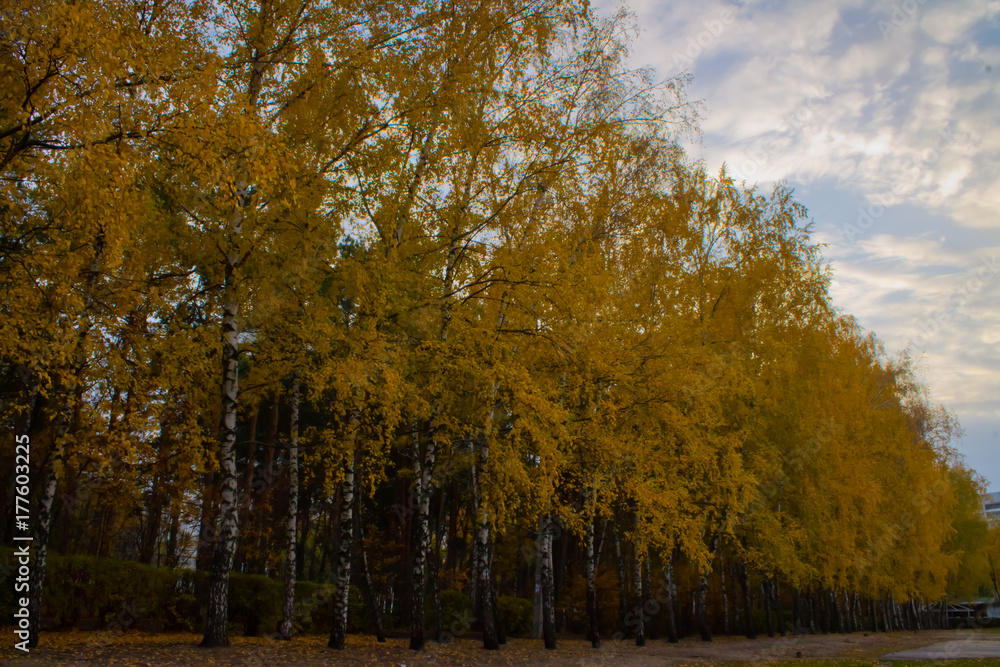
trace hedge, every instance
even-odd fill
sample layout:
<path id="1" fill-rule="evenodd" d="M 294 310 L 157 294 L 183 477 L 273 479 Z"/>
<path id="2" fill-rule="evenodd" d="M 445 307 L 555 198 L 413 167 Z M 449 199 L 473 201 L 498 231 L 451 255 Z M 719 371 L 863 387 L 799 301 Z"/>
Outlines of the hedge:
<path id="1" fill-rule="evenodd" d="M 43 629 L 102 629 L 116 621 L 122 628 L 152 631 L 199 632 L 203 629 L 207 604 L 208 573 L 180 568 L 156 567 L 135 562 L 87 556 L 65 556 L 50 552 L 48 558 L 42 610 Z M 275 632 L 282 616 L 284 583 L 280 580 L 263 576 L 233 573 L 230 578 L 230 622 L 233 630 L 251 636 Z M 332 625 L 331 608 L 334 585 L 301 580 L 296 586 L 295 628 L 298 634 L 326 634 Z M 444 629 L 459 637 L 471 631 L 473 618 L 469 596 L 456 589 L 445 589 L 440 594 Z M 17 575 L 17 564 L 11 548 L 0 548 L 0 623 L 13 626 L 16 598 L 25 594 L 14 592 L 13 580 Z M 515 597 L 499 596 L 498 602 L 507 633 L 512 636 L 530 635 L 533 609 L 531 601 Z M 372 616 L 357 587 L 351 586 L 349 598 L 349 632 L 364 632 Z M 386 630 L 394 627 L 396 619 L 386 616 L 383 620 Z M 428 619 L 433 619 L 432 610 L 428 609 Z"/>
<path id="2" fill-rule="evenodd" d="M 207 599 L 208 573 L 179 568 L 159 568 L 135 562 L 85 556 L 64 556 L 49 552 L 43 596 L 42 623 L 45 629 L 81 628 L 86 629 L 102 628 L 116 620 L 125 629 L 133 627 L 151 631 L 200 631 L 204 623 Z M 230 578 L 230 623 L 248 636 L 275 632 L 282 615 L 283 581 L 262 576 L 233 573 Z M 334 589 L 332 585 L 301 580 L 296 587 L 296 633 L 319 634 L 328 632 L 331 626 L 330 605 Z M 17 574 L 17 564 L 11 548 L 0 548 L 0 618 L 5 625 L 12 625 L 16 601 L 24 593 L 15 593 L 13 581 Z M 363 630 L 359 625 L 368 615 L 357 590 L 353 586 L 349 598 L 352 631 Z"/>

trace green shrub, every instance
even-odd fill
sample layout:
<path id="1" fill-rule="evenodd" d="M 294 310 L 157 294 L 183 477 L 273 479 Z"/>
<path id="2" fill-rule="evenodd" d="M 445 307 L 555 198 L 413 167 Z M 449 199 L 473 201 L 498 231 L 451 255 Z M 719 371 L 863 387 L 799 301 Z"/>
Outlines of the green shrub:
<path id="1" fill-rule="evenodd" d="M 444 589 L 440 594 L 443 627 L 445 631 L 449 631 L 457 635 L 463 632 L 467 632 L 472 619 L 470 598 L 459 590 L 453 589 Z"/>
<path id="2" fill-rule="evenodd" d="M 250 575 L 234 573 L 230 577 L 230 620 L 235 621 L 239 619 L 242 623 L 244 636 L 260 636 L 262 627 L 269 632 L 271 628 L 276 628 L 282 617 L 283 591 L 283 582 L 260 575 Z"/>
<path id="3" fill-rule="evenodd" d="M 509 596 L 499 596 L 498 602 L 507 633 L 511 636 L 529 636 L 532 630 L 533 612 L 533 602 L 522 598 Z"/>
<path id="4" fill-rule="evenodd" d="M 164 571 L 174 574 L 171 586 L 163 594 L 158 606 L 162 611 L 159 619 L 166 630 L 178 632 L 195 632 L 202 628 L 202 605 L 200 600 L 204 600 L 207 592 L 208 573 L 182 569 Z"/>
<path id="5" fill-rule="evenodd" d="M 126 630 L 140 623 L 146 628 L 198 632 L 204 627 L 209 573 L 183 569 L 159 568 L 135 562 L 84 556 L 62 556 L 50 551 L 47 562 L 42 614 L 43 627 L 52 628 L 84 627 L 105 628 L 116 621 Z M 282 616 L 284 586 L 283 581 L 262 576 L 233 573 L 230 578 L 230 622 L 249 636 L 276 631 Z M 309 634 L 328 632 L 331 624 L 330 601 L 333 591 L 333 585 L 302 581 L 296 584 L 295 632 Z M 18 597 L 12 585 L 0 587 L 0 624 L 12 625 Z M 367 617 L 360 593 L 352 587 L 349 603 L 350 631 L 363 630 Z M 11 548 L 0 548 L 0 568 L 8 565 L 7 578 L 9 582 L 16 574 L 16 562 Z"/>
<path id="6" fill-rule="evenodd" d="M 294 621 L 294 628 L 297 633 L 306 634 L 323 634 L 329 632 L 332 622 L 332 600 L 335 587 L 331 584 L 324 584 L 307 581 L 301 581 L 296 583 L 296 591 Z"/>

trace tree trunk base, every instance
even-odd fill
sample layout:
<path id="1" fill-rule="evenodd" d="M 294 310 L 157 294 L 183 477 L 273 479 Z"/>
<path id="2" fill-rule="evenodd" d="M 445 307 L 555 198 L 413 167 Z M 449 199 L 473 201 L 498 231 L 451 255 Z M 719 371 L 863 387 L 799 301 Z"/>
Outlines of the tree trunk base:
<path id="1" fill-rule="evenodd" d="M 201 648 L 214 648 L 229 647 L 230 643 L 227 637 L 220 637 L 213 635 L 206 634 L 202 641 L 197 645 Z"/>

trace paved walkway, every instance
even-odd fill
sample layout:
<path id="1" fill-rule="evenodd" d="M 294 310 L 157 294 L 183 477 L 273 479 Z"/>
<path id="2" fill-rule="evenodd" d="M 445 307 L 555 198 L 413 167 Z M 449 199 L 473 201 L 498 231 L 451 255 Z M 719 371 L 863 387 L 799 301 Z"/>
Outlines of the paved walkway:
<path id="1" fill-rule="evenodd" d="M 883 658 L 892 660 L 899 659 L 947 659 L 970 658 L 1000 658 L 1000 637 L 990 638 L 981 637 L 941 642 L 926 647 L 899 651 L 885 655 Z"/>

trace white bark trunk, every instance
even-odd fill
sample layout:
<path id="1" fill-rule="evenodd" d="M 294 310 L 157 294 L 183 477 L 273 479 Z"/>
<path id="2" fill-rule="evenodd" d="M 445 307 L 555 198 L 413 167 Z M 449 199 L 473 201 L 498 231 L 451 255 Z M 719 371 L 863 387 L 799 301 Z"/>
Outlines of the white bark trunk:
<path id="1" fill-rule="evenodd" d="M 417 529 L 416 550 L 414 556 L 413 573 L 412 620 L 410 648 L 414 650 L 422 650 L 425 644 L 425 635 L 426 561 L 430 543 L 430 502 L 432 489 L 432 475 L 434 467 L 436 450 L 433 436 L 428 439 L 419 469 L 416 481 L 417 510 L 415 520 Z"/>
<path id="2" fill-rule="evenodd" d="M 344 477 L 341 488 L 340 541 L 338 551 L 336 582 L 333 610 L 333 624 L 328 645 L 331 648 L 342 650 L 345 646 L 348 617 L 349 595 L 351 576 L 353 533 L 354 519 L 353 521 L 355 478 L 355 446 L 358 417 L 356 412 L 351 418 L 349 425 L 350 432 L 349 439 L 351 445 L 345 454 L 344 469 Z"/>
<path id="3" fill-rule="evenodd" d="M 292 383 L 290 439 L 288 455 L 289 482 L 288 489 L 288 509 L 286 519 L 286 544 L 287 550 L 283 618 L 279 630 L 280 636 L 286 640 L 291 639 L 293 628 L 296 576 L 297 517 L 298 511 L 298 438 L 300 395 L 300 385 L 297 374 Z"/>
<path id="4" fill-rule="evenodd" d="M 542 614 L 542 631 L 545 648 L 551 650 L 556 648 L 556 632 L 554 604 L 555 600 L 553 563 L 552 552 L 552 538 L 553 520 L 550 514 L 544 514 L 540 519 L 540 526 L 542 533 L 540 558 L 541 562 Z"/>
<path id="5" fill-rule="evenodd" d="M 534 579 L 533 614 L 532 637 L 537 639 L 542 637 L 542 618 L 543 614 L 542 607 L 541 575 L 542 561 L 541 557 L 542 537 L 540 529 L 536 538 L 534 564 L 535 568 Z"/>
<path id="6" fill-rule="evenodd" d="M 224 288 L 222 334 L 223 343 L 222 366 L 223 373 L 222 392 L 222 411 L 219 435 L 220 446 L 219 457 L 221 477 L 220 500 L 217 536 L 210 574 L 209 601 L 205 632 L 201 647 L 230 646 L 227 633 L 229 580 L 236 548 L 238 533 L 237 474 L 235 462 L 235 450 L 238 395 L 238 347 L 239 329 L 236 279 L 234 275 L 236 258 L 230 256 L 227 264 Z M 235 232 L 238 237 L 241 232 L 241 225 L 237 224 Z"/>
<path id="7" fill-rule="evenodd" d="M 588 634 L 593 648 L 600 648 L 601 644 L 598 619 L 596 584 L 596 563 L 594 518 L 591 510 L 587 517 L 585 537 L 586 561 L 585 567 L 586 587 L 586 599 L 588 626 Z M 594 504 L 587 502 L 588 507 L 592 508 Z"/>
<path id="8" fill-rule="evenodd" d="M 479 607 L 484 650 L 499 650 L 499 639 L 496 626 L 497 620 L 493 612 L 493 589 L 490 577 L 489 556 L 490 527 L 488 509 L 484 500 L 482 477 L 485 471 L 489 456 L 490 440 L 493 434 L 493 428 L 496 407 L 497 385 L 493 383 L 489 408 L 482 436 L 479 440 L 477 456 L 473 466 L 473 481 L 476 518 L 476 550 L 479 561 L 477 565 L 477 591 L 480 601 Z M 502 327 L 503 309 L 501 306 L 500 324 Z"/>
<path id="9" fill-rule="evenodd" d="M 665 575 L 667 587 L 667 607 L 668 641 L 671 643 L 678 643 L 679 639 L 677 629 L 677 596 L 676 585 L 673 572 L 676 550 L 671 550 L 667 563 Z"/>
<path id="10" fill-rule="evenodd" d="M 480 486 L 480 472 L 488 454 L 488 445 L 484 443 L 480 446 L 479 465 L 473 465 L 473 477 L 476 518 L 476 531 L 475 535 L 476 547 L 477 609 L 480 620 L 484 650 L 499 650 L 499 645 L 492 605 L 492 583 L 490 579 L 489 556 L 489 539 L 490 531 L 487 512 L 482 497 Z"/>
<path id="11" fill-rule="evenodd" d="M 643 595 L 642 566 L 642 555 L 640 550 L 637 545 L 635 556 L 633 576 L 634 593 L 635 597 L 634 608 L 633 612 L 634 614 L 635 645 L 640 647 L 645 646 Z"/>
<path id="12" fill-rule="evenodd" d="M 29 648 L 37 647 L 39 640 L 41 603 L 47 557 L 47 550 L 51 527 L 52 511 L 52 504 L 56 494 L 57 484 L 57 477 L 52 462 L 47 468 L 39 510 L 38 520 L 34 536 L 34 565 L 30 579 L 29 618 Z"/>

